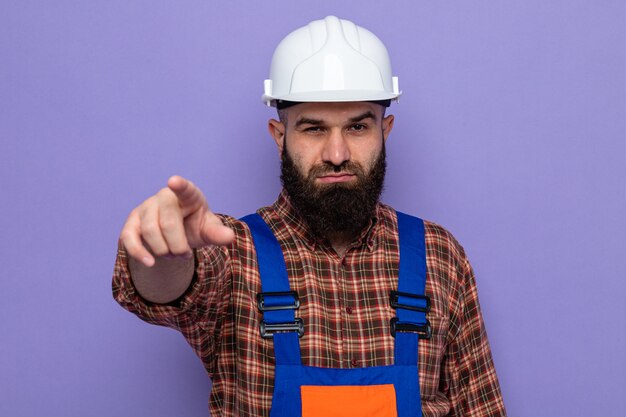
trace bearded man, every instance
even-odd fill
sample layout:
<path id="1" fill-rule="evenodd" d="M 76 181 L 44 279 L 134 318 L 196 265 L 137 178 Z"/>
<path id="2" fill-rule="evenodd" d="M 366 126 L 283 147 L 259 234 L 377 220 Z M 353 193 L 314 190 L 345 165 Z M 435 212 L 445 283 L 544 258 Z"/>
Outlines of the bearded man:
<path id="1" fill-rule="evenodd" d="M 210 407 L 213 416 L 505 416 L 505 411 L 478 302 L 473 272 L 462 248 L 449 232 L 437 225 L 399 212 L 379 201 L 385 176 L 385 143 L 393 128 L 394 116 L 384 114 L 391 101 L 400 95 L 384 46 L 369 30 L 331 16 L 298 29 L 286 37 L 276 49 L 263 100 L 278 109 L 279 119 L 270 120 L 267 127 L 280 152 L 283 189 L 276 202 L 241 220 L 212 213 L 202 192 L 192 182 L 174 175 L 164 188 L 132 211 L 122 231 L 113 284 L 114 296 L 122 306 L 149 322 L 179 329 L 199 356 L 213 382 Z"/>

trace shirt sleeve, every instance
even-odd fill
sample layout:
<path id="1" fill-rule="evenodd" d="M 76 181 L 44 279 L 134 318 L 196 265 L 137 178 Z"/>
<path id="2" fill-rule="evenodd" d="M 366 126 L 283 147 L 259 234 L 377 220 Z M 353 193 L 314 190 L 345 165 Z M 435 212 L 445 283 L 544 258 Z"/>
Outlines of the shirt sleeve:
<path id="1" fill-rule="evenodd" d="M 480 308 L 474 273 L 462 249 L 459 244 L 460 256 L 459 266 L 461 279 L 459 295 L 451 321 L 454 336 L 448 345 L 443 367 L 442 384 L 443 391 L 447 393 L 451 406 L 449 416 L 460 417 L 504 417 L 506 413 L 496 372 L 493 362 L 488 339 Z"/>
<path id="2" fill-rule="evenodd" d="M 210 357 L 215 354 L 220 336 L 221 327 L 228 307 L 229 297 L 227 289 L 229 285 L 230 278 L 228 264 L 229 260 L 227 251 L 218 247 L 206 247 L 195 250 L 196 265 L 194 277 L 190 286 L 185 293 L 174 302 L 166 304 L 158 304 L 150 302 L 142 298 L 133 284 L 129 270 L 127 254 L 123 248 L 118 248 L 112 283 L 113 297 L 123 308 L 131 312 L 148 323 L 164 326 L 178 330 L 183 334 L 200 358 Z"/>

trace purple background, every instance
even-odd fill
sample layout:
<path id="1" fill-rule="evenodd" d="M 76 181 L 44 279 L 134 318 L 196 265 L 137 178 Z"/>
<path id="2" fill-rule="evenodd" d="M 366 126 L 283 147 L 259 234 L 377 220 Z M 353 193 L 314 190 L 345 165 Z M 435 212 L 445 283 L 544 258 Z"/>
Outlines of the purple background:
<path id="1" fill-rule="evenodd" d="M 189 176 L 204 190 L 214 210 L 240 216 L 273 201 L 279 190 L 277 153 L 264 125 L 275 114 L 260 103 L 260 96 L 274 46 L 288 31 L 329 14 L 348 18 L 378 34 L 388 45 L 404 96 L 393 110 L 397 124 L 388 144 L 390 170 L 384 200 L 394 207 L 446 225 L 464 245 L 476 270 L 482 306 L 507 407 L 511 416 L 624 416 L 626 411 L 625 308 L 626 160 L 626 3 L 619 1 L 494 1 L 448 2 L 414 1 L 218 2 L 198 1 L 18 1 L 0 3 L 0 169 L 1 193 L 0 416 L 205 416 L 210 383 L 199 361 L 177 332 L 144 324 L 115 305 L 109 291 L 118 232 L 131 209 L 160 188 L 173 173 Z"/>

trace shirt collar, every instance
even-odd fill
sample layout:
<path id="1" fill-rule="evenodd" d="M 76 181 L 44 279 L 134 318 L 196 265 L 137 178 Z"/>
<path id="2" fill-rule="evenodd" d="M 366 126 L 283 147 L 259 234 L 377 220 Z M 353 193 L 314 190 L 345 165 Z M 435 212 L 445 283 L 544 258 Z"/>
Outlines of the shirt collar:
<path id="1" fill-rule="evenodd" d="M 323 244 L 322 242 L 318 241 L 312 233 L 304 220 L 293 206 L 287 192 L 284 188 L 272 206 L 272 208 L 291 230 L 295 236 L 305 244 L 309 250 L 314 251 L 318 245 Z M 374 215 L 369 224 L 353 242 L 349 247 L 362 247 L 364 243 L 370 252 L 376 247 L 381 228 L 379 219 L 381 214 L 381 205 L 378 204 Z"/>

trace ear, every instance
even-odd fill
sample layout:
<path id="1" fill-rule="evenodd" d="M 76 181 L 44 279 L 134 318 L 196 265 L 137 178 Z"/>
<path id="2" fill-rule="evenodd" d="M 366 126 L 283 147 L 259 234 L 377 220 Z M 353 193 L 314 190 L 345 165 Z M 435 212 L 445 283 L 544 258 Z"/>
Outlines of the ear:
<path id="1" fill-rule="evenodd" d="M 383 131 L 383 139 L 386 143 L 386 141 L 393 127 L 394 123 L 394 117 L 393 115 L 389 115 L 384 118 L 383 119 L 382 123 Z"/>
<path id="2" fill-rule="evenodd" d="M 283 149 L 284 145 L 285 131 L 286 128 L 284 124 L 279 121 L 271 118 L 268 122 L 268 130 L 270 134 L 274 140 L 279 150 L 279 154 L 282 154 Z"/>

